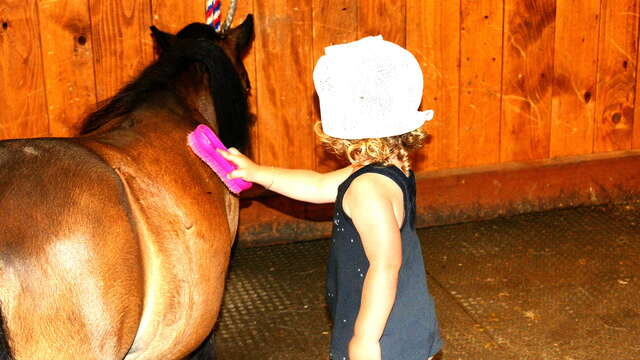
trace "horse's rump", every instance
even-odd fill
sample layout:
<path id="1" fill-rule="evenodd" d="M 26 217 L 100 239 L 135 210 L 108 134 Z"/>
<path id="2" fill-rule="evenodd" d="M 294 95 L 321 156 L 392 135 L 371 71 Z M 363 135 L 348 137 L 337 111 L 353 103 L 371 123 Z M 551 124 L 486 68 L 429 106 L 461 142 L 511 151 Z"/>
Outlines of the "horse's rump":
<path id="1" fill-rule="evenodd" d="M 127 201 L 120 180 L 112 169 L 93 153 L 66 140 L 40 139 L 0 141 L 0 209 L 2 228 L 0 235 L 0 296 L 6 323 L 11 325 L 8 333 L 17 358 L 77 358 L 79 350 L 84 351 L 88 358 L 124 356 L 133 336 L 142 310 L 142 271 L 139 248 Z M 64 334 L 77 334 L 70 338 Z"/>

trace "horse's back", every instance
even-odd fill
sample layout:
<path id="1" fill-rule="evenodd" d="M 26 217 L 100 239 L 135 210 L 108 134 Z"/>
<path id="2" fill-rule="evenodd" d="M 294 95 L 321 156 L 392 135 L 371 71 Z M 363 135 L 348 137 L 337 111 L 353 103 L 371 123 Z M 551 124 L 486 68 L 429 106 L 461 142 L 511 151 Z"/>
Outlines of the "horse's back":
<path id="1" fill-rule="evenodd" d="M 117 173 L 97 155 L 70 140 L 60 139 L 35 139 L 31 140 L 13 140 L 0 142 L 0 288 L 0 300 L 12 348 L 17 359 L 46 358 L 122 358 L 133 341 L 141 315 L 143 294 L 142 268 L 139 246 L 125 191 Z"/>

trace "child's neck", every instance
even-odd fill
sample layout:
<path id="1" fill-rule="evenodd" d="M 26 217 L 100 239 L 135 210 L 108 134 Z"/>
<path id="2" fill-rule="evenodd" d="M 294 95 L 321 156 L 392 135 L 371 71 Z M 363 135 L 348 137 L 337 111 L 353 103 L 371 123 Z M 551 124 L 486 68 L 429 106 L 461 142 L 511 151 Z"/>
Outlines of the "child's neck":
<path id="1" fill-rule="evenodd" d="M 396 167 L 401 171 L 402 171 L 404 175 L 408 177 L 410 174 L 409 170 L 405 171 L 403 169 L 403 162 L 402 162 L 396 157 L 395 157 L 388 163 Z M 359 166 L 355 166 L 353 171 L 355 171 L 360 168 L 364 166 L 360 165 Z"/>

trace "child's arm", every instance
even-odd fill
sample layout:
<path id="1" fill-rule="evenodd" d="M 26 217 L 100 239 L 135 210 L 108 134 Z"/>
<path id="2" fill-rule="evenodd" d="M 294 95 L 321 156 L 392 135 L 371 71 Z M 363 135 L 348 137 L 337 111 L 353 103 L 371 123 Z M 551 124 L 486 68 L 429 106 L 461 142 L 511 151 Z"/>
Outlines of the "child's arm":
<path id="1" fill-rule="evenodd" d="M 219 151 L 223 156 L 236 165 L 237 169 L 229 174 L 230 178 L 241 178 L 246 181 L 257 183 L 270 190 L 294 199 L 312 203 L 330 203 L 335 201 L 338 187 L 354 170 L 352 166 L 348 166 L 342 169 L 327 173 L 319 173 L 311 170 L 295 169 L 288 169 L 264 166 L 255 163 L 234 148 L 230 148 L 229 152 Z"/>
<path id="2" fill-rule="evenodd" d="M 395 300 L 398 276 L 402 261 L 402 242 L 399 228 L 403 217 L 403 198 L 402 191 L 392 180 L 377 174 L 366 174 L 355 180 L 345 195 L 343 206 L 353 222 L 359 234 L 370 265 L 364 281 L 360 310 L 356 320 L 354 334 L 349 347 L 350 360 L 379 360 L 381 356 L 379 342 Z"/>

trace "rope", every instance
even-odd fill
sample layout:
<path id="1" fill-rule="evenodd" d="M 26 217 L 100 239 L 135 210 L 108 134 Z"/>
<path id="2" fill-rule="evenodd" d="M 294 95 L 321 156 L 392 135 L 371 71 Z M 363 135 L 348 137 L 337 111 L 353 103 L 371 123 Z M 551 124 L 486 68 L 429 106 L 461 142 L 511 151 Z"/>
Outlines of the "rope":
<path id="1" fill-rule="evenodd" d="M 231 0 L 228 12 L 223 25 L 221 27 L 221 0 L 206 0 L 206 23 L 211 26 L 213 26 L 216 31 L 221 32 L 225 32 L 231 27 L 233 20 L 237 7 L 237 0 Z"/>
<path id="2" fill-rule="evenodd" d="M 211 26 L 213 26 L 216 31 L 220 31 L 221 21 L 221 0 L 206 0 L 206 23 Z"/>
<path id="3" fill-rule="evenodd" d="M 231 27 L 236 10 L 237 6 L 237 0 L 231 0 L 231 1 L 227 15 L 224 24 L 221 31 L 225 32 Z"/>

